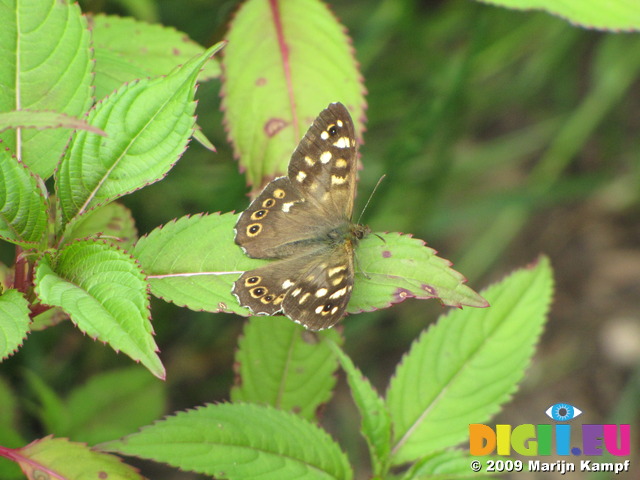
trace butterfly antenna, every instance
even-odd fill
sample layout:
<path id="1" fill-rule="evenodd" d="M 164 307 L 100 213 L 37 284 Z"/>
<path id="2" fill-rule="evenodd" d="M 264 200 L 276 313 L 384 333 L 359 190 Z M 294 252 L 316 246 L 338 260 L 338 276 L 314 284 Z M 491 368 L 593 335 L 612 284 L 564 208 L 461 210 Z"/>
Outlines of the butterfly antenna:
<path id="1" fill-rule="evenodd" d="M 379 179 L 372 191 L 366 203 L 361 212 L 357 222 L 355 223 L 359 224 L 365 211 L 367 208 L 372 198 L 382 181 L 386 176 L 386 174 L 383 174 Z"/>

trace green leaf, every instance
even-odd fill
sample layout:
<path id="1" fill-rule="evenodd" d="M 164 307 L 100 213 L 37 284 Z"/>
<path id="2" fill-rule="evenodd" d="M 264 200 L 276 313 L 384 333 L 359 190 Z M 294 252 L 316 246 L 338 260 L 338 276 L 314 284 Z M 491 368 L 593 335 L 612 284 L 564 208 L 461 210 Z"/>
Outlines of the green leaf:
<path id="1" fill-rule="evenodd" d="M 8 382 L 2 377 L 0 377 L 0 404 L 2 407 L 0 410 L 0 445 L 7 447 L 11 447 L 21 445 L 23 441 L 18 431 L 18 401 L 15 393 Z M 1 468 L 0 473 L 2 473 Z"/>
<path id="2" fill-rule="evenodd" d="M 85 121 L 62 113 L 47 111 L 40 111 L 21 110 L 17 111 L 5 112 L 0 113 L 0 132 L 10 128 L 33 128 L 37 129 L 56 128 L 65 128 L 85 130 L 101 135 L 105 135 L 103 131 L 86 123 Z"/>
<path id="3" fill-rule="evenodd" d="M 252 261 L 233 243 L 233 227 L 237 219 L 237 215 L 228 213 L 223 215 L 215 214 L 183 217 L 156 229 L 138 241 L 133 252 L 147 274 L 152 294 L 167 301 L 195 310 L 233 312 L 249 316 L 248 310 L 240 307 L 231 292 L 231 285 Z"/>
<path id="4" fill-rule="evenodd" d="M 67 400 L 67 410 L 72 413 L 67 430 L 56 434 L 68 436 L 74 440 L 86 442 L 91 445 L 123 436 L 155 420 L 164 412 L 165 400 L 163 384 L 153 377 L 140 367 L 136 366 L 93 376 L 85 385 L 72 391 Z"/>
<path id="5" fill-rule="evenodd" d="M 207 406 L 185 412 L 180 412 L 121 440 L 100 445 L 103 449 L 127 455 L 131 455 L 166 463 L 184 470 L 211 475 L 221 479 L 300 480 L 329 479 L 350 480 L 353 475 L 346 456 L 326 432 L 296 415 L 269 407 L 249 404 L 220 404 Z"/>
<path id="6" fill-rule="evenodd" d="M 124 464 L 121 459 L 115 456 L 95 451 L 83 444 L 71 442 L 65 439 L 47 438 L 37 440 L 22 448 L 12 452 L 12 456 L 19 464 L 29 479 L 51 478 L 62 479 L 94 479 L 107 478 L 111 480 L 145 480 L 134 467 Z M 56 472 L 54 476 L 43 472 Z"/>
<path id="7" fill-rule="evenodd" d="M 230 138 L 242 169 L 246 171 L 248 182 L 258 186 L 267 178 L 286 171 L 292 153 L 313 119 L 331 102 L 340 101 L 348 107 L 356 125 L 356 131 L 362 134 L 364 113 L 364 87 L 353 56 L 353 50 L 344 28 L 320 0 L 299 0 L 291 2 L 270 2 L 266 0 L 250 0 L 244 3 L 236 15 L 227 36 L 228 43 L 223 60 L 225 69 L 223 93 L 223 105 Z"/>
<path id="8" fill-rule="evenodd" d="M 103 238 L 120 247 L 127 249 L 132 246 L 137 237 L 137 232 L 134 220 L 129 209 L 116 201 L 105 206 L 95 209 L 90 210 L 76 218 L 67 228 L 64 239 L 67 244 L 75 239 L 86 238 L 92 236 Z"/>
<path id="9" fill-rule="evenodd" d="M 8 151 L 0 148 L 0 239 L 29 248 L 41 240 L 47 227 L 47 204 L 37 180 L 23 163 L 12 157 Z"/>
<path id="10" fill-rule="evenodd" d="M 182 154 L 193 131 L 195 103 L 193 99 L 196 79 L 200 69 L 213 53 L 219 49 L 218 45 L 211 48 L 203 55 L 190 61 L 169 75 L 151 80 L 145 79 L 125 86 L 102 101 L 88 114 L 88 123 L 104 130 L 109 135 L 106 139 L 81 131 L 75 135 L 56 173 L 56 184 L 59 201 L 65 223 L 95 206 L 103 205 L 119 197 L 162 179 Z"/>
<path id="11" fill-rule="evenodd" d="M 139 266 L 129 255 L 102 241 L 85 240 L 73 243 L 62 248 L 51 261 L 47 255 L 37 263 L 35 277 L 35 290 L 41 302 L 48 305 L 61 307 L 81 330 L 93 338 L 109 343 L 116 351 L 120 350 L 145 366 L 157 377 L 164 378 L 165 374 L 164 368 L 156 353 L 158 349 L 153 339 L 149 311 L 149 302 L 144 275 Z"/>
<path id="12" fill-rule="evenodd" d="M 487 421 L 515 391 L 534 352 L 534 347 L 540 336 L 552 296 L 552 275 L 549 261 L 543 256 L 535 266 L 518 271 L 485 291 L 484 295 L 491 301 L 492 308 L 453 311 L 441 318 L 438 323 L 420 336 L 398 367 L 387 394 L 387 402 L 394 426 L 393 465 L 405 463 L 454 445 L 464 440 L 468 434 L 468 424 Z"/>
<path id="13" fill-rule="evenodd" d="M 127 17 L 96 15 L 88 17 L 91 27 L 96 64 L 95 73 L 96 98 L 100 99 L 127 82 L 146 77 L 166 74 L 178 65 L 185 63 L 193 57 L 205 53 L 205 48 L 189 39 L 186 34 L 166 26 L 150 24 Z M 199 77 L 201 81 L 219 76 L 220 72 L 219 63 L 214 60 L 205 64 Z"/>
<path id="14" fill-rule="evenodd" d="M 16 396 L 8 382 L 4 378 L 0 377 L 0 404 L 3 408 L 0 408 L 0 445 L 11 448 L 20 446 L 26 443 L 19 433 L 18 428 L 18 402 Z M 4 480 L 22 479 L 23 477 L 17 465 L 5 458 L 0 458 L 0 477 Z"/>
<path id="15" fill-rule="evenodd" d="M 633 0 L 629 1 L 593 0 L 566 0 L 560 2 L 556 0 L 482 0 L 483 3 L 489 3 L 510 8 L 528 10 L 542 10 L 565 19 L 571 23 L 581 25 L 585 27 L 616 31 L 622 30 L 631 31 L 640 31 L 640 3 Z"/>
<path id="16" fill-rule="evenodd" d="M 427 247 L 423 241 L 398 233 L 370 234 L 361 242 L 356 250 L 356 272 L 357 278 L 349 305 L 348 312 L 369 311 L 373 309 L 384 308 L 409 298 L 427 299 L 436 297 L 445 305 L 459 307 L 463 305 L 478 307 L 488 307 L 487 301 L 463 283 L 467 281 L 461 274 L 450 268 L 450 262 L 437 256 L 435 250 Z M 359 271 L 363 272 L 370 278 L 366 278 Z"/>
<path id="17" fill-rule="evenodd" d="M 70 415 L 63 400 L 39 375 L 34 372 L 29 370 L 25 370 L 23 376 L 30 388 L 34 393 L 39 403 L 32 408 L 33 412 L 40 420 L 44 426 L 46 431 L 53 432 L 66 431 L 69 421 Z"/>
<path id="18" fill-rule="evenodd" d="M 337 362 L 328 345 L 327 338 L 340 344 L 342 340 L 337 330 L 331 330 L 315 333 L 307 331 L 301 326 L 284 317 L 253 317 L 246 323 L 235 359 L 237 377 L 236 384 L 231 391 L 231 399 L 235 402 L 249 402 L 267 404 L 283 410 L 290 410 L 309 420 L 315 419 L 318 408 L 329 400 L 336 381 L 334 374 L 337 368 Z"/>
<path id="19" fill-rule="evenodd" d="M 0 3 L 0 57 L 2 65 L 0 72 L 0 113 L 18 110 L 53 111 L 73 117 L 80 117 L 87 111 L 91 102 L 92 65 L 89 44 L 90 39 L 86 24 L 77 4 L 58 0 L 15 0 Z M 0 133 L 0 140 L 40 177 L 47 178 L 52 174 L 68 142 L 71 132 L 67 129 L 31 130 L 13 129 Z"/>
<path id="20" fill-rule="evenodd" d="M 158 228 L 139 240 L 133 252 L 147 274 L 152 294 L 167 301 L 198 311 L 230 312 L 250 317 L 249 309 L 240 307 L 231 292 L 232 285 L 242 272 L 265 265 L 270 261 L 248 258 L 234 242 L 234 230 L 238 215 L 228 213 L 185 217 Z M 464 305 L 482 307 L 487 305 L 484 299 L 464 284 L 464 277 L 449 267 L 449 262 L 436 256 L 435 251 L 425 246 L 423 241 L 395 233 L 384 233 L 379 236 L 371 235 L 362 241 L 356 250 L 357 264 L 370 278 L 357 273 L 352 297 L 348 307 L 350 313 L 387 307 L 408 298 L 438 298 L 446 305 L 459 306 Z"/>
<path id="21" fill-rule="evenodd" d="M 356 406 L 361 416 L 361 431 L 368 445 L 373 465 L 373 474 L 382 477 L 387 473 L 391 443 L 391 419 L 384 400 L 380 397 L 366 377 L 357 369 L 351 360 L 336 344 L 329 341 L 329 345 L 337 356 L 347 376 L 347 380 Z"/>
<path id="22" fill-rule="evenodd" d="M 29 332 L 30 314 L 29 303 L 18 290 L 11 289 L 3 292 L 0 296 L 0 360 L 3 360 L 12 355 L 23 342 Z"/>

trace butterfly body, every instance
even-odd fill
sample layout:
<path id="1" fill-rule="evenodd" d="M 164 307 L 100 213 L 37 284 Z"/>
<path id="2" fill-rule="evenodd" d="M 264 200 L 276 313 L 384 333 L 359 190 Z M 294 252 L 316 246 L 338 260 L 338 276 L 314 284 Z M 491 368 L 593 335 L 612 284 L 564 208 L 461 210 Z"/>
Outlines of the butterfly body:
<path id="1" fill-rule="evenodd" d="M 344 316 L 353 286 L 354 276 L 354 250 L 359 240 L 369 233 L 368 227 L 352 223 L 351 218 L 356 190 L 357 152 L 354 125 L 347 110 L 342 104 L 334 103 L 320 114 L 301 141 L 291 158 L 287 176 L 277 178 L 268 184 L 240 216 L 235 227 L 235 241 L 249 257 L 273 259 L 268 265 L 244 273 L 235 283 L 232 291 L 241 305 L 247 307 L 256 315 L 271 315 L 282 313 L 313 331 L 331 327 Z"/>

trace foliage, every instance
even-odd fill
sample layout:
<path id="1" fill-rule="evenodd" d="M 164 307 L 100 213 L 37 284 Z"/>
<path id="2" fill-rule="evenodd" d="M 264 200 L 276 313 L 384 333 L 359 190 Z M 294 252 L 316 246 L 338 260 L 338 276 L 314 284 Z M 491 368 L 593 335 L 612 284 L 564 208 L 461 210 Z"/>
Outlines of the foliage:
<path id="1" fill-rule="evenodd" d="M 289 2 L 246 1 L 237 11 L 227 33 L 223 67 L 211 58 L 224 44 L 205 49 L 175 30 L 115 16 L 82 16 L 77 5 L 51 0 L 27 0 L 0 6 L 0 19 L 9 26 L 0 35 L 7 67 L 0 75 L 0 137 L 8 150 L 0 152 L 0 237 L 15 248 L 14 266 L 2 268 L 4 289 L 0 298 L 0 356 L 10 368 L 28 356 L 39 373 L 21 370 L 20 379 L 35 400 L 25 402 L 47 432 L 56 435 L 28 443 L 12 382 L 0 381 L 0 401 L 7 406 L 0 420 L 0 456 L 18 463 L 30 479 L 48 470 L 63 478 L 79 478 L 99 472 L 113 478 L 142 478 L 106 451 L 131 455 L 222 478 L 351 478 L 365 468 L 379 478 L 463 477 L 470 474 L 468 454 L 453 448 L 465 442 L 468 424 L 488 421 L 512 396 L 523 377 L 546 319 L 553 288 L 550 262 L 544 257 L 477 295 L 449 262 L 411 235 L 382 232 L 364 239 L 357 252 L 360 269 L 348 312 L 374 311 L 370 319 L 382 319 L 383 309 L 408 298 L 438 298 L 444 305 L 481 307 L 448 312 L 416 339 L 399 364 L 383 396 L 341 347 L 348 338 L 350 347 L 363 323 L 351 315 L 344 329 L 313 334 L 282 318 L 249 318 L 237 346 L 231 401 L 187 409 L 150 424 L 162 414 L 166 392 L 159 382 L 141 369 L 89 369 L 91 354 L 80 362 L 60 367 L 70 377 L 92 374 L 88 383 L 60 396 L 37 362 L 46 348 L 29 332 L 61 330 L 67 318 L 82 332 L 121 351 L 163 380 L 168 354 L 159 354 L 153 331 L 171 332 L 165 304 L 150 302 L 149 294 L 189 310 L 247 315 L 229 291 L 238 273 L 264 262 L 247 258 L 233 242 L 234 213 L 198 214 L 195 210 L 157 228 L 153 212 L 164 212 L 162 202 L 188 195 L 198 205 L 199 195 L 214 199 L 201 210 L 239 208 L 241 188 L 230 167 L 217 165 L 211 186 L 200 191 L 203 174 L 179 168 L 159 186 L 169 185 L 174 173 L 184 185 L 144 188 L 163 179 L 184 153 L 191 136 L 211 145 L 195 123 L 196 83 L 224 75 L 223 106 L 227 134 L 249 183 L 255 189 L 285 169 L 288 157 L 310 120 L 331 101 L 344 101 L 353 112 L 360 138 L 364 137 L 366 104 L 361 73 L 372 74 L 371 95 L 389 106 L 387 121 L 374 114 L 369 137 L 373 146 L 389 142 L 376 153 L 365 150 L 361 185 L 371 185 L 382 168 L 390 174 L 371 212 L 377 226 L 426 233 L 425 221 L 468 229 L 497 198 L 485 194 L 478 203 L 469 201 L 468 188 L 488 168 L 505 168 L 514 151 L 503 144 L 480 151 L 480 159 L 454 161 L 449 138 L 461 127 L 452 120 L 464 82 L 490 80 L 516 43 L 500 43 L 500 31 L 490 40 L 476 40 L 476 52 L 447 56 L 444 69 L 418 89 L 439 89 L 443 95 L 427 104 L 422 94 L 401 118 L 398 112 L 406 86 L 391 85 L 401 77 L 374 77 L 382 39 L 399 24 L 415 21 L 387 4 L 388 11 L 362 19 L 362 30 L 377 31 L 376 39 L 360 35 L 362 68 L 356 63 L 350 37 L 320 0 Z M 593 75 L 594 91 L 560 129 L 550 124 L 517 134 L 521 162 L 541 139 L 551 144 L 524 194 L 495 208 L 490 222 L 477 229 L 465 251 L 461 272 L 481 275 L 525 222 L 538 200 L 560 181 L 576 137 L 584 140 L 636 76 L 638 60 L 619 54 L 624 41 L 612 36 L 603 41 Z M 345 373 L 369 451 L 371 465 L 350 461 L 349 438 L 333 439 L 319 423 L 321 410 L 333 399 L 338 364 Z M 204 326 L 196 326 L 192 341 L 212 350 Z M 570 28 L 557 26 L 546 31 L 550 45 Z M 532 71 L 527 88 L 542 89 L 542 79 Z M 2 478 L 16 476 L 10 464 L 0 462 Z M 536 17 L 512 35 L 537 27 Z M 434 208 L 436 200 L 452 206 L 441 213 Z M 211 137 L 221 145 L 221 121 Z M 431 188 L 416 187 L 418 178 L 427 178 Z M 614 28 L 614 15 L 598 27 Z M 172 348 L 171 333 L 158 343 Z M 173 318 L 194 316 L 183 308 Z M 586 111 L 592 123 L 578 121 Z M 139 227 L 149 233 L 137 240 Z M 47 17 L 27 14 L 46 10 Z"/>

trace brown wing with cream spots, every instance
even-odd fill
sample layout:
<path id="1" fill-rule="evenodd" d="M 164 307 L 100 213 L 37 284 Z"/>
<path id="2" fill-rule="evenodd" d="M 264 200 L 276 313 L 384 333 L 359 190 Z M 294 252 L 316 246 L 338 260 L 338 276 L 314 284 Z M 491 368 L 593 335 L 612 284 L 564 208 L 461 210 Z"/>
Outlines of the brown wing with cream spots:
<path id="1" fill-rule="evenodd" d="M 333 224 L 339 219 L 351 219 L 354 205 L 356 186 L 357 158 L 357 148 L 354 125 L 348 110 L 340 103 L 332 103 L 321 113 L 306 134 L 293 154 L 289 165 L 288 176 L 292 183 L 301 189 L 303 197 L 316 204 Z"/>

